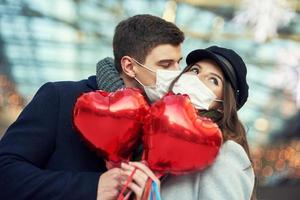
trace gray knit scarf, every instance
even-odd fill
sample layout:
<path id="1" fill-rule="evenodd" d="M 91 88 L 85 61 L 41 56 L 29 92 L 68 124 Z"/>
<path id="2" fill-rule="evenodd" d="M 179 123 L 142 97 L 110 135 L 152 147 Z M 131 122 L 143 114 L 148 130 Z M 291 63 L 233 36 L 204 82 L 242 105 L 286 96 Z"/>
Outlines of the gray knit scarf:
<path id="1" fill-rule="evenodd" d="M 105 90 L 103 91 L 111 92 L 115 91 L 120 88 L 125 87 L 125 85 L 123 80 L 120 76 L 119 72 L 116 69 L 114 65 L 114 61 L 112 58 L 108 57 L 102 60 L 101 60 L 97 63 L 96 70 L 96 78 L 98 89 Z M 142 154 L 143 150 L 143 146 L 141 142 L 138 146 L 133 152 L 132 159 L 133 161 L 137 161 L 141 159 Z"/>
<path id="2" fill-rule="evenodd" d="M 114 65 L 114 61 L 112 58 L 108 57 L 106 57 L 98 62 L 96 68 L 96 78 L 98 89 L 105 90 L 103 91 L 111 92 L 115 91 L 120 88 L 125 87 L 123 79 L 121 78 L 119 73 L 116 69 Z"/>

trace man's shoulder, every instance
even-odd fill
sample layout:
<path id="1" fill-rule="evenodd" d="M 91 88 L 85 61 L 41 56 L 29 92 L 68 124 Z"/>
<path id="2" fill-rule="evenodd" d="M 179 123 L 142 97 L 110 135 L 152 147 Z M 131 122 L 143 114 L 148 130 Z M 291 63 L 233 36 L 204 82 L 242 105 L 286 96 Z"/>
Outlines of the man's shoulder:
<path id="1" fill-rule="evenodd" d="M 39 89 L 36 94 L 36 98 L 40 98 L 41 96 L 50 97 L 54 98 L 55 96 L 60 98 L 62 100 L 68 100 L 73 99 L 77 97 L 81 94 L 87 92 L 94 91 L 92 90 L 97 90 L 97 85 L 95 76 L 91 76 L 87 79 L 83 79 L 78 81 L 64 81 L 48 82 L 42 85 Z"/>
<path id="2" fill-rule="evenodd" d="M 65 94 L 74 93 L 86 92 L 94 90 L 98 89 L 97 88 L 96 77 L 94 76 L 90 76 L 89 78 L 80 80 L 78 81 L 63 81 L 49 82 L 45 83 L 42 87 L 43 87 L 47 86 L 52 87 L 59 93 Z"/>
<path id="3" fill-rule="evenodd" d="M 93 89 L 94 87 L 96 90 L 96 80 L 95 76 L 91 76 L 86 79 L 84 79 L 76 81 L 61 81 L 51 82 L 55 87 L 62 88 L 68 88 L 89 87 Z"/>

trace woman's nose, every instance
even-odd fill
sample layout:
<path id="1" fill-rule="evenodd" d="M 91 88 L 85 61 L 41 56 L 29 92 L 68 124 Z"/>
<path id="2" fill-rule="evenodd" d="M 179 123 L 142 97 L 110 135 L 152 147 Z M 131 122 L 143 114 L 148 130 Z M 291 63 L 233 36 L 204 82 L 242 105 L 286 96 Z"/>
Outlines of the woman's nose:
<path id="1" fill-rule="evenodd" d="M 204 74 L 200 72 L 198 75 L 199 79 L 202 81 L 206 80 L 205 79 L 205 75 Z"/>

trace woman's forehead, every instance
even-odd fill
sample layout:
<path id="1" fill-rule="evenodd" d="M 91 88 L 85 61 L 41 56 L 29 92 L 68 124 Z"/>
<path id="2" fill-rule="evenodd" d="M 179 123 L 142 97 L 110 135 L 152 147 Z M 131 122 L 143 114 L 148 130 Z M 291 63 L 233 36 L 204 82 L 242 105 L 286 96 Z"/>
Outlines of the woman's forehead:
<path id="1" fill-rule="evenodd" d="M 205 59 L 201 60 L 194 64 L 195 65 L 199 66 L 200 67 L 205 70 L 211 71 L 219 74 L 223 76 L 223 72 L 221 68 L 214 60 L 210 59 Z"/>

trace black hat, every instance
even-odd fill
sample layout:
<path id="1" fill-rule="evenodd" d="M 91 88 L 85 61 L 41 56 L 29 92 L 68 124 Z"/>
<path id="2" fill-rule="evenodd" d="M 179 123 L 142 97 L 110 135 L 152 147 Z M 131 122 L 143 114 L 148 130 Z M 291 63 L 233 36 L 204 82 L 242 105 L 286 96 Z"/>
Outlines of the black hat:
<path id="1" fill-rule="evenodd" d="M 190 65 L 204 59 L 211 59 L 215 61 L 221 68 L 225 76 L 225 78 L 229 80 L 232 86 L 236 93 L 237 109 L 240 109 L 244 105 L 247 100 L 248 96 L 248 90 L 249 88 L 246 79 L 247 69 L 245 64 L 240 56 L 233 50 L 216 46 L 212 46 L 205 49 L 199 49 L 195 50 L 188 54 L 186 61 L 187 64 Z"/>

